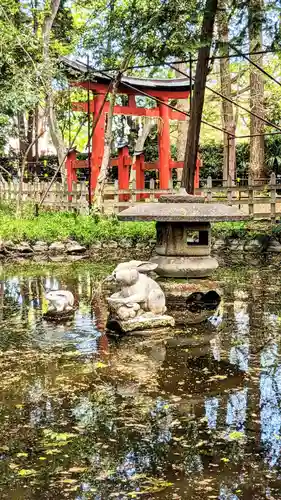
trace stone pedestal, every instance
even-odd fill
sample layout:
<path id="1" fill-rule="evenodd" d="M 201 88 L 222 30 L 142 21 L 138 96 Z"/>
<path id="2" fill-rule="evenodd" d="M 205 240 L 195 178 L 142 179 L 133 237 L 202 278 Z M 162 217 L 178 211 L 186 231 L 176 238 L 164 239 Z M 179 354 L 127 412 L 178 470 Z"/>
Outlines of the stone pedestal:
<path id="1" fill-rule="evenodd" d="M 166 315 L 156 315 L 150 312 L 146 312 L 140 316 L 126 320 L 120 320 L 119 318 L 109 317 L 107 324 L 107 328 L 110 330 L 123 333 L 127 333 L 137 331 L 148 330 L 152 330 L 156 328 L 172 327 L 176 325 L 173 317 Z"/>
<path id="2" fill-rule="evenodd" d="M 205 321 L 216 313 L 220 303 L 221 293 L 217 282 L 208 280 L 195 279 L 186 283 L 168 280 L 159 281 L 159 283 L 165 294 L 166 298 L 167 313 L 172 314 L 175 319 L 177 325 L 194 325 Z"/>

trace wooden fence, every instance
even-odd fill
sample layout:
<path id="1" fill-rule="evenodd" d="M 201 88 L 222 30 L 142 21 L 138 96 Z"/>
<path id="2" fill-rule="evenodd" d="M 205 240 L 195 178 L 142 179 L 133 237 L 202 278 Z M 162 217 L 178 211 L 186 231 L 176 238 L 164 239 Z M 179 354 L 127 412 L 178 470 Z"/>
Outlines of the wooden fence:
<path id="1" fill-rule="evenodd" d="M 118 181 L 113 184 L 107 184 L 104 195 L 103 204 L 104 212 L 110 214 L 119 212 L 123 209 L 136 203 L 147 200 L 150 201 L 157 201 L 160 194 L 169 193 L 173 192 L 172 185 L 170 190 L 163 190 L 155 189 L 155 182 L 152 178 L 149 189 L 137 190 L 135 186 L 135 180 L 132 184 L 130 189 L 126 190 L 122 190 L 118 188 Z M 88 184 L 84 182 L 77 183 L 73 183 L 72 187 L 72 191 L 69 191 L 67 185 L 56 181 L 51 187 L 44 199 L 43 207 L 52 210 L 58 210 L 77 211 L 81 213 L 88 213 Z M 18 182 L 0 182 L 0 201 L 6 203 L 16 203 L 21 196 L 22 203 L 30 203 L 34 204 L 39 203 L 49 187 L 49 182 L 35 182 L 23 183 L 22 191 L 20 196 L 20 190 Z"/>
<path id="2" fill-rule="evenodd" d="M 213 187 L 212 178 L 208 177 L 205 185 L 201 188 L 196 190 L 196 193 L 200 193 L 204 194 L 207 202 L 212 203 L 222 202 L 231 205 L 235 205 L 239 207 L 242 212 L 255 219 L 270 218 L 275 220 L 277 216 L 281 216 L 281 184 L 276 184 L 276 174 L 272 173 L 268 181 L 266 182 L 253 179 L 249 176 L 247 185 L 234 185 L 230 176 L 226 182 L 226 185 Z"/>
<path id="3" fill-rule="evenodd" d="M 43 206 L 54 210 L 75 210 L 77 209 L 82 212 L 86 212 L 88 205 L 88 188 L 85 183 L 73 184 L 72 192 L 69 192 L 67 186 L 59 182 L 53 184 L 44 201 Z M 49 182 L 41 182 L 24 182 L 21 195 L 21 201 L 24 203 L 39 203 L 43 196 L 49 186 Z M 18 182 L 0 182 L 0 201 L 6 203 L 16 203 L 20 196 L 20 188 Z"/>
<path id="4" fill-rule="evenodd" d="M 204 195 L 207 203 L 221 202 L 230 205 L 237 205 L 243 212 L 252 218 L 259 219 L 263 218 L 275 220 L 277 216 L 281 216 L 281 185 L 276 184 L 276 175 L 272 173 L 269 180 L 260 184 L 249 177 L 247 185 L 235 185 L 230 178 L 221 186 L 213 186 L 213 182 L 210 176 L 202 187 L 195 191 Z M 114 184 L 107 184 L 104 195 L 104 212 L 108 214 L 117 213 L 128 207 L 137 203 L 156 202 L 161 194 L 171 194 L 177 192 L 177 188 L 173 187 L 172 181 L 168 190 L 161 190 L 156 187 L 155 180 L 150 179 L 149 188 L 137 190 L 134 181 L 129 189 L 119 189 L 117 180 Z M 43 203 L 43 207 L 55 210 L 76 210 L 82 213 L 88 213 L 88 183 L 74 183 L 72 191 L 68 192 L 68 187 L 56 181 L 52 186 Z M 49 182 L 43 182 L 23 183 L 22 202 L 38 203 L 49 186 Z M 19 196 L 19 184 L 11 182 L 0 183 L 0 201 L 8 203 L 17 201 Z"/>

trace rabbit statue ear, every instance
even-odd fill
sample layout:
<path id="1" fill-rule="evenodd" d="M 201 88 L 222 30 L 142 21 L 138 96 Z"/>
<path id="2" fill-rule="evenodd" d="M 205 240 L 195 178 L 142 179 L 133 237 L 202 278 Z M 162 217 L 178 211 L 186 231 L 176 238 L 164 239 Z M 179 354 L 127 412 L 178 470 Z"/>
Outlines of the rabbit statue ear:
<path id="1" fill-rule="evenodd" d="M 137 266 L 137 270 L 142 273 L 146 273 L 155 270 L 158 266 L 158 264 L 149 262 L 143 262 Z"/>
<path id="2" fill-rule="evenodd" d="M 138 260 L 131 260 L 131 261 L 118 264 L 114 271 L 117 271 L 125 269 L 129 269 L 136 268 L 141 264 L 142 264 L 142 261 Z"/>

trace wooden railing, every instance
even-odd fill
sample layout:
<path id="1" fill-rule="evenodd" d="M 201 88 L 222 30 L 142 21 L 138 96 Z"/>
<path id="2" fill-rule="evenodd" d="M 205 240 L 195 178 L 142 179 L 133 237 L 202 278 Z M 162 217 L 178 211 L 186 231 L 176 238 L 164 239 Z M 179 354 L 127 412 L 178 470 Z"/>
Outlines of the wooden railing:
<path id="1" fill-rule="evenodd" d="M 67 186 L 59 182 L 55 182 L 52 186 L 47 195 L 42 206 L 55 210 L 78 210 L 81 212 L 86 212 L 88 205 L 88 188 L 86 183 L 75 183 L 71 192 L 68 191 Z M 21 197 L 21 203 L 39 203 L 43 195 L 49 187 L 49 182 L 36 182 L 23 183 L 22 192 L 20 193 L 19 182 L 0 182 L 0 201 L 6 203 L 16 203 Z"/>
<path id="2" fill-rule="evenodd" d="M 281 196 L 277 194 L 279 190 L 281 195 L 281 184 L 276 184 L 276 174 L 273 172 L 267 182 L 253 179 L 249 176 L 247 184 L 242 185 L 236 184 L 235 186 L 230 176 L 223 186 L 213 186 L 212 178 L 208 177 L 205 185 L 201 188 L 196 190 L 196 193 L 200 193 L 204 194 L 207 202 L 212 203 L 222 202 L 231 205 L 237 205 L 245 213 L 254 218 L 269 218 L 274 219 L 281 214 Z"/>

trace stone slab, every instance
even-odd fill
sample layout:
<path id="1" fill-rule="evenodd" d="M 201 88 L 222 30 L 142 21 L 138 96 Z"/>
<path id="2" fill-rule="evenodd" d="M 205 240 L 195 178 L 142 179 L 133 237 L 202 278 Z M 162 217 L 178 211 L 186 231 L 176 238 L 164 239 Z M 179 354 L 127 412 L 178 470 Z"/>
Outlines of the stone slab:
<path id="1" fill-rule="evenodd" d="M 167 310 L 168 314 L 172 314 L 175 319 L 176 325 L 193 325 L 198 324 L 207 320 L 215 313 L 219 305 L 222 294 L 217 282 L 205 279 L 195 279 L 186 283 L 167 280 L 159 281 L 159 285 L 160 285 L 165 294 Z"/>
<path id="2" fill-rule="evenodd" d="M 165 315 L 160 316 L 149 313 L 145 313 L 144 315 L 133 318 L 126 321 L 122 321 L 116 318 L 109 318 L 107 324 L 107 328 L 113 331 L 119 331 L 123 333 L 128 333 L 128 332 L 144 330 L 149 330 L 153 331 L 154 328 L 172 327 L 175 326 L 175 321 L 171 316 Z"/>
<path id="3" fill-rule="evenodd" d="M 203 203 L 205 202 L 205 198 L 204 196 L 188 194 L 184 188 L 182 188 L 175 194 L 160 195 L 159 202 L 162 203 Z"/>
<path id="4" fill-rule="evenodd" d="M 222 295 L 222 291 L 219 286 L 219 282 L 213 280 L 203 279 L 195 279 L 184 282 L 180 281 L 164 280 L 159 280 L 157 281 L 161 287 L 166 296 L 172 295 L 170 296 L 187 299 L 191 294 L 198 293 L 203 293 L 205 294 L 211 291 L 215 291 L 218 295 Z"/>
<path id="5" fill-rule="evenodd" d="M 141 203 L 124 210 L 118 214 L 118 220 L 135 221 L 133 220 L 148 221 L 176 222 L 180 221 L 185 222 L 214 222 L 225 221 L 248 220 L 249 216 L 244 214 L 236 207 L 226 205 L 222 203 L 216 203 L 212 204 L 206 203 L 147 203 L 143 204 Z"/>

